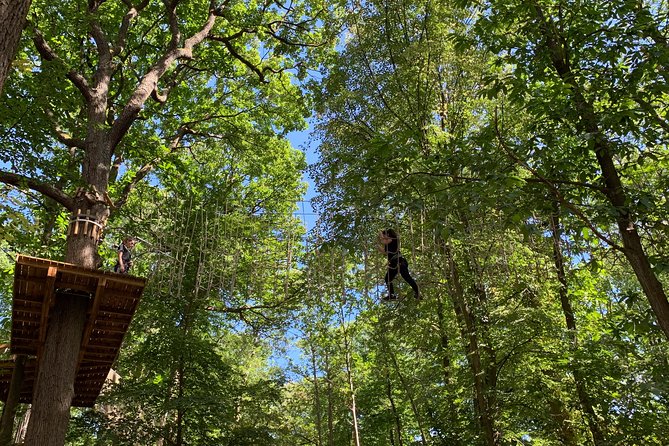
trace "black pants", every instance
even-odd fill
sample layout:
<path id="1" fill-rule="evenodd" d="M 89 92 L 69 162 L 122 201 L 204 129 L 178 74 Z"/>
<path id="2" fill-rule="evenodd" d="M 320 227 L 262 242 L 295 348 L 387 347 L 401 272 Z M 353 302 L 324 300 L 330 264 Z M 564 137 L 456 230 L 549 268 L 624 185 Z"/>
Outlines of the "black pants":
<path id="1" fill-rule="evenodd" d="M 410 285 L 417 297 L 419 293 L 418 285 L 409 273 L 408 264 L 407 260 L 403 257 L 400 256 L 398 260 L 389 263 L 387 272 L 384 279 L 389 291 L 389 295 L 395 295 L 394 288 L 392 283 L 399 272 L 404 280 Z"/>

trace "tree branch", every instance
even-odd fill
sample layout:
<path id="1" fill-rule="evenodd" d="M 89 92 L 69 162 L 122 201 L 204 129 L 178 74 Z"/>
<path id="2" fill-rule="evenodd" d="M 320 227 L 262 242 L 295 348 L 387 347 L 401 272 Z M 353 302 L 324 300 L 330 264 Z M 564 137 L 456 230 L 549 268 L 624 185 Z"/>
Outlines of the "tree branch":
<path id="1" fill-rule="evenodd" d="M 168 18 L 169 18 L 169 26 L 171 35 L 171 39 L 169 47 L 171 51 L 172 50 L 178 48 L 181 38 L 181 34 L 178 23 L 178 18 L 176 12 L 176 8 L 180 0 L 164 0 L 165 5 Z"/>
<path id="2" fill-rule="evenodd" d="M 85 141 L 77 138 L 74 138 L 62 129 L 58 123 L 56 122 L 56 118 L 51 110 L 47 108 L 44 113 L 52 120 L 53 124 L 53 128 L 54 134 L 57 140 L 64 145 L 68 147 L 73 148 L 85 149 Z"/>
<path id="3" fill-rule="evenodd" d="M 0 182 L 14 186 L 20 189 L 28 188 L 52 199 L 71 211 L 75 211 L 75 205 L 74 200 L 60 189 L 50 184 L 44 183 L 37 181 L 32 178 L 22 175 L 4 171 L 0 171 Z"/>
<path id="4" fill-rule="evenodd" d="M 324 43 L 305 43 L 292 41 L 278 34 L 278 29 L 273 26 L 278 25 L 280 27 L 284 25 L 288 25 L 292 28 L 298 29 L 302 28 L 302 23 L 308 23 L 307 21 L 297 24 L 291 22 L 281 21 L 274 21 L 266 24 L 265 26 L 268 30 L 270 35 L 277 40 L 287 45 L 299 47 L 305 47 L 316 48 L 320 46 L 324 45 Z"/>
<path id="5" fill-rule="evenodd" d="M 634 99 L 641 107 L 653 120 L 655 122 L 662 127 L 665 132 L 669 133 L 669 123 L 664 119 L 657 113 L 657 109 L 651 104 L 635 94 Z"/>
<path id="6" fill-rule="evenodd" d="M 623 252 L 623 248 L 602 233 L 578 208 L 571 203 L 562 195 L 557 187 L 527 163 L 521 159 L 507 147 L 501 135 L 499 128 L 497 110 L 495 110 L 494 119 L 495 130 L 498 143 L 502 150 L 520 166 L 528 171 L 542 183 L 546 185 L 556 198 L 563 205 L 577 216 L 599 239 L 615 249 Z"/>
<path id="7" fill-rule="evenodd" d="M 89 0 L 88 3 L 88 8 L 89 12 L 93 13 L 96 12 L 100 5 L 106 1 L 107 0 Z"/>
<path id="8" fill-rule="evenodd" d="M 130 182 L 124 186 L 120 196 L 112 205 L 116 210 L 126 203 L 131 192 L 139 182 L 140 182 L 154 169 L 157 164 L 167 156 L 172 154 L 177 151 L 184 136 L 190 133 L 188 126 L 182 126 L 178 131 L 176 136 L 175 136 L 170 144 L 170 150 L 167 155 L 157 157 L 144 165 L 137 171 Z"/>
<path id="9" fill-rule="evenodd" d="M 250 28 L 246 28 L 235 33 L 229 36 L 222 37 L 220 36 L 209 36 L 208 39 L 223 43 L 223 44 L 233 57 L 239 60 L 258 76 L 261 82 L 266 82 L 264 74 L 264 70 L 262 70 L 240 54 L 232 44 L 233 40 L 245 34 L 252 34 L 256 33 L 256 30 Z"/>
<path id="10" fill-rule="evenodd" d="M 208 18 L 199 31 L 185 41 L 184 46 L 180 48 L 168 50 L 151 68 L 142 78 L 139 84 L 123 109 L 112 125 L 109 138 L 111 147 L 113 152 L 118 144 L 125 135 L 134 121 L 147 100 L 155 90 L 158 81 L 175 61 L 182 58 L 191 59 L 193 48 L 199 44 L 208 36 L 216 21 L 216 16 L 210 11 Z"/>
<path id="11" fill-rule="evenodd" d="M 205 307 L 206 310 L 215 312 L 237 314 L 243 318 L 244 312 L 251 312 L 260 316 L 269 321 L 270 319 L 259 310 L 270 310 L 280 308 L 288 304 L 289 304 L 297 298 L 304 294 L 304 287 L 297 286 L 284 298 L 272 304 L 247 305 L 236 307 L 230 307 L 226 306 L 222 307 L 216 306 L 209 306 Z"/>
<path id="12" fill-rule="evenodd" d="M 184 69 L 189 67 L 185 64 L 181 64 L 180 62 L 177 66 L 171 79 L 167 82 L 167 86 L 161 91 L 157 84 L 154 90 L 151 94 L 151 98 L 158 103 L 162 105 L 167 102 L 170 91 L 179 83 L 179 76 Z"/>
<path id="13" fill-rule="evenodd" d="M 48 44 L 39 30 L 35 28 L 33 40 L 37 50 L 42 58 L 46 61 L 56 61 L 66 67 L 66 64 Z M 67 73 L 67 77 L 81 93 L 88 104 L 92 97 L 92 93 L 87 81 L 82 75 L 73 69 L 69 69 Z"/>
<path id="14" fill-rule="evenodd" d="M 95 41 L 99 58 L 98 63 L 98 67 L 95 73 L 93 82 L 94 86 L 93 89 L 97 88 L 100 84 L 104 83 L 108 84 L 110 75 L 112 71 L 112 51 L 108 40 L 103 30 L 97 21 L 91 21 L 90 27 L 93 40 Z"/>
<path id="15" fill-rule="evenodd" d="M 128 0 L 123 0 L 123 2 L 128 7 L 128 11 L 122 20 L 122 22 L 115 45 L 112 50 L 113 55 L 119 55 L 125 47 L 130 27 L 130 23 L 138 16 L 139 12 L 148 6 L 149 0 L 142 1 L 139 5 L 135 6 Z"/>

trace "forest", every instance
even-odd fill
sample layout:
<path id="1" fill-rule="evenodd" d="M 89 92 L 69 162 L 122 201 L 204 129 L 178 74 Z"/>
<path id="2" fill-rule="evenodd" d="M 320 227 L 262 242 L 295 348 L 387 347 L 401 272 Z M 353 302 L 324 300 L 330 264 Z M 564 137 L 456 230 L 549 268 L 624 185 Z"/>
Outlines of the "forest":
<path id="1" fill-rule="evenodd" d="M 55 446 L 207 446 L 628 446 L 669 445 L 669 4 L 664 1 L 620 0 L 332 0 L 17 0 L 0 8 L 0 176 L 0 445 Z M 23 256 L 68 264 L 109 281 L 142 278 L 144 289 L 130 324 L 119 331 L 122 344 L 93 407 L 77 405 L 75 384 L 95 295 L 45 294 L 35 355 L 16 350 L 17 295 L 22 289 L 18 265 Z M 394 267 L 379 242 L 380 231 L 397 230 L 401 254 L 420 289 L 419 299 L 401 275 L 392 282 L 397 297 L 389 300 L 385 274 Z M 128 236 L 136 240 L 129 276 L 113 272 L 119 243 Z M 17 400 L 26 364 L 33 364 L 27 396 Z M 83 220 L 96 231 L 88 235 L 71 229 Z"/>

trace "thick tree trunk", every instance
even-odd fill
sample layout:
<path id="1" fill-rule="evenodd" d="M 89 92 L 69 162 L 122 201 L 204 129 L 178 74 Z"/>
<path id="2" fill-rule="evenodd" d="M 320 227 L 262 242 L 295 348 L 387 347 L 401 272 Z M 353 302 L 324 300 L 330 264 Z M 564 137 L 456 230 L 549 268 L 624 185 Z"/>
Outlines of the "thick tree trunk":
<path id="1" fill-rule="evenodd" d="M 73 397 L 79 350 L 86 321 L 87 312 L 91 296 L 70 294 L 65 290 L 56 290 L 54 306 L 50 313 L 45 342 L 41 356 L 37 358 L 38 366 L 33 393 L 32 415 L 29 422 L 26 435 L 26 446 L 60 446 L 64 445 Z M 100 195 L 106 190 L 107 172 L 103 169 L 93 169 L 85 170 L 86 166 L 105 165 L 89 159 L 84 164 L 84 173 L 90 187 L 89 191 L 81 190 L 75 198 L 78 210 L 73 214 L 81 213 L 90 217 L 104 227 L 109 215 L 109 208 Z M 85 233 L 68 234 L 65 261 L 85 268 L 96 269 L 100 261 L 96 239 Z"/>
<path id="2" fill-rule="evenodd" d="M 6 79 L 8 75 L 17 50 L 21 35 L 26 22 L 26 17 L 32 0 L 0 0 L 0 93 L 2 90 Z"/>
<path id="3" fill-rule="evenodd" d="M 88 299 L 84 297 L 57 293 L 52 311 L 42 357 L 37 359 L 39 366 L 34 388 L 32 412 L 28 426 L 25 443 L 28 446 L 60 446 L 64 445 L 70 412 L 70 408 L 74 393 L 74 383 L 79 350 L 85 324 Z"/>
<path id="4" fill-rule="evenodd" d="M 19 403 L 20 393 L 24 378 L 25 364 L 27 357 L 24 355 L 17 355 L 15 359 L 14 368 L 8 393 L 7 399 L 3 408 L 2 417 L 0 424 L 0 446 L 10 446 L 13 444 L 12 437 L 15 416 L 17 407 Z"/>

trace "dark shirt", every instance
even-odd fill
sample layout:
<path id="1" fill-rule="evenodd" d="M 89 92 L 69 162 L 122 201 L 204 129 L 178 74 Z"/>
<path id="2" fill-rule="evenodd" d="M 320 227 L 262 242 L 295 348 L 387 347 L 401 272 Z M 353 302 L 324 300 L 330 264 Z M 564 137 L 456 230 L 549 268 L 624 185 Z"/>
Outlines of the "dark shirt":
<path id="1" fill-rule="evenodd" d="M 118 247 L 117 253 L 118 252 L 122 253 L 121 254 L 121 258 L 122 258 L 125 269 L 125 270 L 121 272 L 127 272 L 131 266 L 132 264 L 131 257 L 131 253 L 130 249 L 126 247 L 124 243 L 121 243 Z M 115 269 L 119 269 L 121 267 L 119 266 L 118 261 Z"/>
<path id="2" fill-rule="evenodd" d="M 384 245 L 384 249 L 388 257 L 388 261 L 392 263 L 397 261 L 400 256 L 397 238 L 392 238 L 390 243 Z"/>

